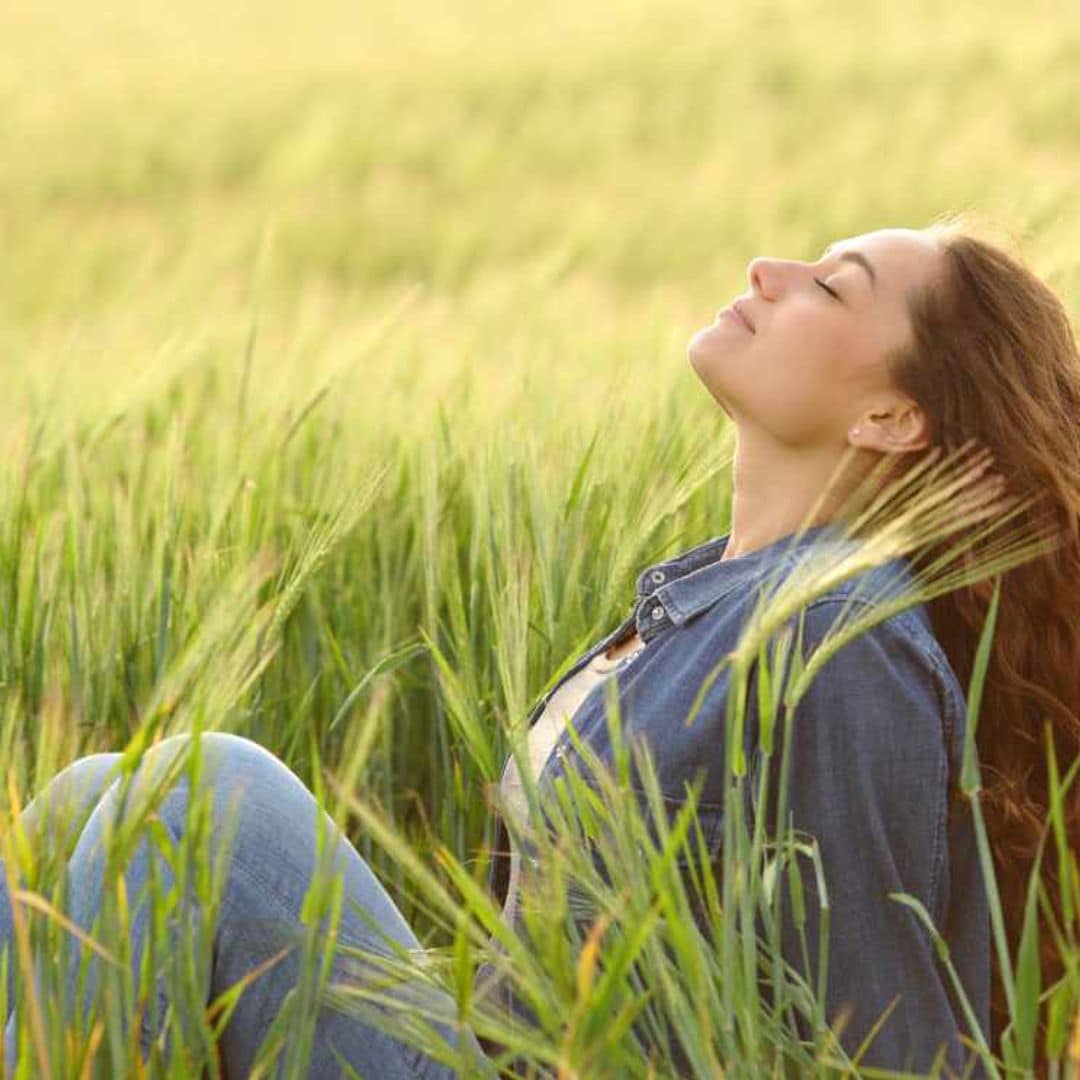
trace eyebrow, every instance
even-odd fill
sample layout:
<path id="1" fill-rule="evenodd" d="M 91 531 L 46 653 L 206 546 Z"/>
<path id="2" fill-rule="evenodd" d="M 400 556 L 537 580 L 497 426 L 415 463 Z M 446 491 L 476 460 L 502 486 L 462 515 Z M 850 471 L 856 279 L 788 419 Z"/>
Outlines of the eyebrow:
<path id="1" fill-rule="evenodd" d="M 876 291 L 877 279 L 876 273 L 872 265 L 866 256 L 856 251 L 846 251 L 839 255 L 839 259 L 849 261 L 858 264 L 864 268 L 869 276 L 872 288 Z M 827 257 L 832 249 L 834 245 L 831 244 L 826 247 L 822 257 Z"/>

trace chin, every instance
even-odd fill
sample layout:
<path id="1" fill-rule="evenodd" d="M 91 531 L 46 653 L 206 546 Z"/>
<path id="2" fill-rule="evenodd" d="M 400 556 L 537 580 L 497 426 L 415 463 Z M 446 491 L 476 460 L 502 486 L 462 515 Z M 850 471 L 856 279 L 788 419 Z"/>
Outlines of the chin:
<path id="1" fill-rule="evenodd" d="M 723 361 L 722 350 L 716 348 L 715 344 L 710 341 L 704 331 L 695 335 L 687 345 L 687 357 L 691 365 L 699 376 L 705 379 L 709 368 L 718 366 Z"/>
<path id="2" fill-rule="evenodd" d="M 707 341 L 703 340 L 705 335 L 704 331 L 700 331 L 691 338 L 687 346 L 687 357 L 691 364 L 696 370 L 700 370 L 699 365 L 706 360 L 709 350 Z"/>
<path id="3" fill-rule="evenodd" d="M 691 361 L 703 361 L 710 357 L 719 361 L 734 351 L 739 351 L 738 342 L 732 342 L 731 327 L 718 320 L 697 330 L 688 342 L 687 353 Z"/>

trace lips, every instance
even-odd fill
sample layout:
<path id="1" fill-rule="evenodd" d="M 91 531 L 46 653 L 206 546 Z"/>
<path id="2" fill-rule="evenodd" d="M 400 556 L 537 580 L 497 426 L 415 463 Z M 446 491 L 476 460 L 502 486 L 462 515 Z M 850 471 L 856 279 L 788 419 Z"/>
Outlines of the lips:
<path id="1" fill-rule="evenodd" d="M 736 301 L 731 305 L 732 309 L 752 333 L 756 331 L 752 322 L 740 301 Z"/>

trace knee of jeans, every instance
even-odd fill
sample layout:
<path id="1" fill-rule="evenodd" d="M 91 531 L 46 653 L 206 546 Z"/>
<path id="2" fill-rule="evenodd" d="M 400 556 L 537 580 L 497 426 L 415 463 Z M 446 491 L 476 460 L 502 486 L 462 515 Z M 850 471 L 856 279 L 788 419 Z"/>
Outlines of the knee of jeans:
<path id="1" fill-rule="evenodd" d="M 198 737 L 200 750 L 204 759 L 229 764 L 266 764 L 265 759 L 281 764 L 280 760 L 262 745 L 247 737 L 228 732 L 211 730 L 201 732 Z M 195 734 L 186 731 L 168 736 L 148 748 L 143 756 L 144 760 L 161 763 L 189 750 L 194 750 Z"/>
<path id="2" fill-rule="evenodd" d="M 296 778 L 281 759 L 259 743 L 247 737 L 228 732 L 216 731 L 203 731 L 199 737 L 199 750 L 202 760 L 204 782 L 209 781 L 224 797 L 240 787 L 246 787 L 254 782 L 256 787 L 264 789 Z M 180 733 L 168 737 L 147 750 L 143 758 L 143 767 L 155 772 L 175 761 L 182 754 L 187 761 L 194 748 L 194 736 L 189 733 Z"/>
<path id="3" fill-rule="evenodd" d="M 118 774 L 112 767 L 121 754 L 104 752 L 87 755 L 73 761 L 56 773 L 42 789 L 23 808 L 17 821 L 31 846 L 36 848 L 41 837 L 47 836 L 58 851 L 66 852 L 79 836 L 90 808 L 98 801 Z"/>
<path id="4" fill-rule="evenodd" d="M 112 767 L 123 755 L 119 752 L 96 752 L 78 758 L 62 769 L 52 778 L 46 790 L 59 790 L 66 789 L 76 792 L 86 792 L 103 787 Z M 118 774 L 112 772 L 113 779 Z"/>
<path id="5" fill-rule="evenodd" d="M 119 752 L 99 752 L 80 757 L 60 770 L 28 805 L 23 812 L 24 823 L 29 822 L 47 810 L 50 816 L 70 815 L 78 817 L 88 804 L 98 799 L 118 774 L 112 767 L 122 756 Z"/>
<path id="6" fill-rule="evenodd" d="M 209 731 L 202 734 L 203 751 L 208 759 L 233 774 L 275 773 L 288 769 L 283 761 L 267 748 L 249 737 L 222 731 Z"/>

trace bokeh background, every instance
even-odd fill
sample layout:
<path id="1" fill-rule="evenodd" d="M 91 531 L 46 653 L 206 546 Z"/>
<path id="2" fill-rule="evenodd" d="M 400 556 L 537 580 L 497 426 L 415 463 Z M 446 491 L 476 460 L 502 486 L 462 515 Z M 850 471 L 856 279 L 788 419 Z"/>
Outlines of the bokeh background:
<path id="1" fill-rule="evenodd" d="M 726 530 L 732 433 L 686 362 L 686 340 L 746 286 L 746 262 L 759 253 L 814 259 L 827 242 L 886 225 L 920 226 L 944 210 L 973 209 L 995 220 L 1075 311 L 1080 230 L 1080 10 L 1070 3 L 628 0 L 394 2 L 147 0 L 10 0 L 0 7 L 0 699 L 0 760 L 26 792 L 79 752 L 121 746 L 147 724 L 181 730 L 197 721 L 255 736 L 311 781 L 315 753 L 329 770 L 358 739 L 377 733 L 360 782 L 425 846 L 429 829 L 468 861 L 491 836 L 483 792 L 504 761 L 507 731 L 556 671 L 625 612 L 641 565 Z M 395 866 L 357 834 L 354 838 L 393 891 Z"/>

